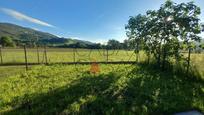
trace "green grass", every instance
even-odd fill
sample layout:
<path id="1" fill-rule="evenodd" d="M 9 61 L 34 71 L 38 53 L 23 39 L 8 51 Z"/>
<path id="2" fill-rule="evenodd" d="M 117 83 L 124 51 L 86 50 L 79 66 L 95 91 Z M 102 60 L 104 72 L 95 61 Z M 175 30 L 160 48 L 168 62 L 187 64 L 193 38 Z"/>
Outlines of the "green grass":
<path id="1" fill-rule="evenodd" d="M 47 51 L 48 63 L 65 62 L 74 62 L 74 54 L 73 49 L 69 48 L 48 48 Z M 106 61 L 107 59 L 107 55 L 106 57 L 107 52 L 106 51 L 101 49 L 100 50 L 92 49 L 94 50 L 82 49 L 77 49 L 75 52 L 75 61 L 80 62 L 100 61 Z M 24 50 L 22 49 L 4 48 L 6 49 L 2 49 L 3 59 L 3 63 L 25 63 L 25 61 Z M 134 51 L 122 50 L 109 50 L 108 53 L 108 60 L 111 61 L 135 61 L 136 57 Z M 198 54 L 192 53 L 191 56 L 191 67 L 195 69 L 197 71 L 203 76 L 204 76 L 204 53 Z M 28 63 L 37 63 L 38 61 L 37 53 L 37 49 L 29 48 L 27 50 Z M 39 48 L 39 55 L 40 63 L 45 63 L 45 59 L 44 50 L 45 49 Z M 139 62 L 143 62 L 148 59 L 147 58 L 146 53 L 145 55 L 144 51 L 141 51 L 139 55 Z M 185 52 L 184 57 L 187 57 L 187 53 L 186 54 Z M 153 59 L 149 60 L 152 61 Z"/>
<path id="2" fill-rule="evenodd" d="M 2 79 L 6 77 L 11 76 L 18 74 L 26 72 L 25 71 L 25 67 L 23 66 L 0 66 L 0 79 Z"/>
<path id="3" fill-rule="evenodd" d="M 187 110 L 196 109 L 204 112 L 204 80 L 196 80 L 192 78 L 187 78 L 186 76 L 178 75 L 168 72 L 162 72 L 143 65 L 100 65 L 101 72 L 99 74 L 95 75 L 89 73 L 90 65 L 78 65 L 76 66 L 72 65 L 68 66 L 58 65 L 53 66 L 38 66 L 27 72 L 26 73 L 8 77 L 0 82 L 0 114 L 22 114 L 76 114 L 129 114 L 173 114 L 173 113 Z"/>
<path id="4" fill-rule="evenodd" d="M 195 69 L 204 77 L 204 53 L 200 54 L 192 54 L 191 56 L 191 60 L 192 64 L 191 62 L 191 67 Z"/>
<path id="5" fill-rule="evenodd" d="M 93 49 L 95 50 L 81 49 L 77 49 L 75 52 L 75 61 L 85 62 L 90 61 L 106 61 L 107 59 L 107 55 L 106 57 L 107 52 L 104 50 L 99 50 Z M 54 48 L 48 48 L 47 51 L 48 62 L 50 63 L 61 62 L 73 62 L 74 60 L 74 54 L 73 49 Z M 20 63 L 18 62 L 24 63 L 25 61 L 24 50 L 22 49 L 4 49 L 2 50 L 3 58 L 3 62 L 6 63 Z M 135 56 L 134 51 L 116 50 L 109 50 L 108 55 L 109 55 L 108 57 L 109 61 L 126 61 L 130 60 L 131 61 L 135 60 Z M 38 62 L 37 51 L 36 49 L 27 49 L 27 52 L 28 62 L 33 63 L 35 62 L 36 63 Z M 40 63 L 46 62 L 45 61 L 44 49 L 39 49 L 39 55 Z M 141 56 L 144 57 L 144 53 L 141 53 Z M 141 60 L 144 60 L 142 57 Z"/>

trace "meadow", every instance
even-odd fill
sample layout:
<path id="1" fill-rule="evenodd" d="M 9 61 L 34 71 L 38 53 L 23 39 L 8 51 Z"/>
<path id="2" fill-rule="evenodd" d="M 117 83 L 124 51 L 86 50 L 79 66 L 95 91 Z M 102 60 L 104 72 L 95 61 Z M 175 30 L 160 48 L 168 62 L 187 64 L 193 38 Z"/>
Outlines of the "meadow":
<path id="1" fill-rule="evenodd" d="M 26 72 L 21 74 L 11 76 L 1 80 L 0 83 L 0 114 L 10 115 L 11 114 L 22 114 L 20 115 L 41 114 L 171 114 L 178 112 L 194 109 L 204 112 L 204 81 L 172 73 L 173 72 L 162 72 L 154 69 L 150 66 L 146 66 L 141 64 L 133 65 L 110 65 L 100 64 L 100 73 L 96 74 L 89 73 L 90 65 L 64 65 L 42 66 L 37 66 Z"/>
<path id="2" fill-rule="evenodd" d="M 0 66 L 0 79 L 2 79 L 13 75 L 20 74 L 26 71 L 24 66 Z"/>
<path id="3" fill-rule="evenodd" d="M 107 51 L 102 49 L 91 49 L 93 50 L 87 49 L 74 49 L 68 48 L 70 49 L 60 48 L 47 48 L 46 53 L 47 51 L 47 59 L 48 63 L 67 62 L 76 62 L 103 61 L 107 61 Z M 25 58 L 24 49 L 20 48 L 22 49 L 6 48 L 8 49 L 2 49 L 3 64 L 4 63 L 23 63 L 25 62 Z M 108 61 L 134 61 L 135 59 L 135 55 L 134 51 L 124 50 L 108 50 Z M 28 62 L 31 63 L 38 63 L 38 56 L 37 49 L 29 48 L 27 50 L 27 54 Z M 45 53 L 43 48 L 39 48 L 39 62 L 41 63 L 45 63 Z M 143 58 L 145 54 L 143 53 L 141 55 Z"/>
<path id="4" fill-rule="evenodd" d="M 109 62 L 126 61 L 135 61 L 136 59 L 136 55 L 133 50 L 108 50 L 108 52 L 104 49 L 82 49 L 62 48 L 47 48 L 46 51 L 47 59 L 47 63 L 53 64 L 52 63 L 74 62 L 95 62 L 93 61 L 100 62 L 107 62 L 107 59 Z M 24 49 L 22 48 L 3 48 L 2 51 L 3 64 L 14 64 L 20 63 L 24 64 L 25 62 L 25 58 Z M 27 48 L 27 55 L 28 63 L 42 63 L 40 64 L 46 63 L 44 48 L 40 48 L 38 49 L 39 53 L 37 53 L 37 49 L 31 48 Z M 192 53 L 191 56 L 190 64 L 193 69 L 202 76 L 204 76 L 204 53 Z M 139 56 L 139 60 L 137 60 L 141 63 L 147 61 L 147 56 L 145 52 L 144 51 L 140 51 Z M 10 67 L 0 67 L 0 76 L 6 72 L 6 68 L 10 69 L 8 68 Z M 184 52 L 184 58 L 188 59 L 187 58 L 188 54 Z M 150 61 L 154 61 L 153 55 L 150 60 Z M 188 61 L 184 62 L 184 67 L 187 62 Z M 16 69 L 19 70 L 19 67 Z"/>
<path id="5" fill-rule="evenodd" d="M 193 53 L 191 56 L 191 69 L 198 71 L 201 77 L 187 76 L 185 72 L 172 72 L 171 70 L 163 71 L 158 69 L 152 64 L 148 65 L 144 63 L 147 58 L 144 52 L 140 52 L 139 57 L 139 64 L 99 64 L 100 72 L 96 74 L 90 73 L 91 65 L 65 65 L 59 64 L 47 66 L 42 64 L 43 65 L 29 66 L 29 71 L 26 71 L 24 66 L 0 66 L 0 114 L 8 115 L 13 114 L 29 115 L 42 114 L 124 114 L 170 114 L 195 109 L 204 112 L 204 66 L 204 54 L 197 54 Z M 63 62 L 74 62 L 73 54 L 74 56 L 73 49 L 47 49 L 47 55 L 50 63 Z M 107 58 L 106 51 L 91 50 L 81 49 L 75 52 L 75 61 L 106 61 Z M 24 63 L 24 54 L 23 49 L 7 49 L 3 51 L 4 63 Z M 136 57 L 133 51 L 118 50 L 120 51 L 109 50 L 109 61 L 134 61 Z M 29 62 L 33 62 L 37 63 L 38 59 L 36 53 L 36 49 L 27 49 Z M 44 63 L 44 56 L 43 49 L 40 49 L 40 57 L 41 63 Z"/>

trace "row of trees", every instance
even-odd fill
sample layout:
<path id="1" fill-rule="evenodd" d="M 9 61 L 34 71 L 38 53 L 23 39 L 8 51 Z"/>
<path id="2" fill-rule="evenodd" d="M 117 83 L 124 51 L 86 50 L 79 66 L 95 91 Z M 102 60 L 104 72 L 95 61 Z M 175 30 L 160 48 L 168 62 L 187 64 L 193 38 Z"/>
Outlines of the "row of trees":
<path id="1" fill-rule="evenodd" d="M 151 10 L 147 11 L 145 15 L 139 14 L 140 15 L 130 17 L 129 21 L 125 28 L 126 28 L 127 32 L 126 32 L 129 39 L 129 40 L 134 41 L 135 47 L 137 53 L 142 49 L 146 51 L 146 52 L 149 58 L 152 53 L 157 61 L 159 67 L 165 68 L 165 64 L 172 58 L 175 58 L 177 63 L 178 63 L 181 58 L 182 54 L 181 56 L 180 50 L 185 48 L 189 50 L 189 53 L 192 48 L 192 43 L 199 42 L 200 42 L 201 38 L 199 35 L 201 33 L 203 26 L 200 21 L 199 16 L 201 12 L 200 8 L 193 3 L 194 2 L 182 3 L 178 4 L 173 2 L 169 0 L 168 0 L 157 10 Z"/>
<path id="2" fill-rule="evenodd" d="M 102 46 L 102 47 L 110 49 L 134 49 L 134 46 L 132 42 L 128 40 L 124 40 L 122 43 L 116 40 L 112 39 L 110 39 L 107 43 L 106 45 Z"/>
<path id="3" fill-rule="evenodd" d="M 92 44 L 88 45 L 83 43 L 84 42 L 78 42 L 74 44 L 65 45 L 57 46 L 51 46 L 54 47 L 58 47 L 75 48 L 80 48 L 97 49 L 103 49 L 101 48 L 106 49 L 132 49 L 134 48 L 133 43 L 128 40 L 124 40 L 124 42 L 122 43 L 116 40 L 112 39 L 108 41 L 107 44 L 99 44 L 101 43 L 96 44 Z M 35 42 L 33 42 L 27 41 L 29 42 L 24 42 L 22 43 L 22 42 L 18 40 L 14 40 L 10 37 L 6 36 L 4 36 L 0 38 L 0 45 L 3 47 L 9 47 L 22 46 L 22 44 L 25 44 L 29 45 L 30 47 L 34 47 L 37 45 L 35 44 L 31 44 Z"/>
<path id="4" fill-rule="evenodd" d="M 120 42 L 114 39 L 110 39 L 106 44 L 99 43 L 87 44 L 82 43 L 84 42 L 79 42 L 71 44 L 66 44 L 59 46 L 51 46 L 54 47 L 71 48 L 80 48 L 95 49 L 111 49 L 109 50 L 113 49 L 112 50 L 116 49 L 114 50 L 121 49 L 128 49 L 126 50 L 134 49 L 134 45 L 132 44 L 131 43 L 129 40 L 124 40 L 124 42 Z"/>

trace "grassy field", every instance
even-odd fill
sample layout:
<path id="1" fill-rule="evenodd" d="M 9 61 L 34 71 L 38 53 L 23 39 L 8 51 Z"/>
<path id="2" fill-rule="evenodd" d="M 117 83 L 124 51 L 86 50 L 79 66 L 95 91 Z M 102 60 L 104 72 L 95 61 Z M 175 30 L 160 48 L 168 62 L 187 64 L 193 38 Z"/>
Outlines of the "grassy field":
<path id="1" fill-rule="evenodd" d="M 192 54 L 191 57 L 191 63 L 192 61 L 191 65 L 193 69 L 194 67 L 204 78 L 204 53 L 200 54 Z"/>
<path id="2" fill-rule="evenodd" d="M 25 71 L 25 66 L 0 66 L 0 114 L 10 115 L 11 114 L 23 114 L 27 115 L 34 114 L 109 114 L 172 114 L 178 112 L 195 109 L 204 112 L 204 54 L 191 54 L 191 67 L 198 72 L 202 77 L 198 80 L 191 77 L 192 76 L 187 77 L 183 74 L 168 72 L 162 72 L 154 68 L 138 64 L 136 65 L 125 65 L 121 64 L 117 65 L 109 65 L 103 64 L 99 65 L 101 72 L 95 75 L 90 74 L 90 65 L 59 65 L 47 66 L 39 65 L 30 67 L 29 71 Z M 90 50 L 81 49 L 74 52 L 76 61 L 106 61 L 106 52 L 102 50 L 92 50 L 90 53 Z M 49 63 L 62 62 L 73 62 L 73 49 L 48 49 L 47 54 Z M 22 49 L 7 49 L 3 51 L 3 57 L 4 63 L 24 63 L 24 53 Z M 135 61 L 136 55 L 131 51 L 120 50 L 118 51 L 111 50 L 109 53 L 109 61 Z M 28 62 L 38 62 L 36 49 L 28 49 Z M 140 52 L 139 58 L 139 62 L 144 62 L 147 58 L 144 52 Z M 44 58 L 43 49 L 40 49 L 40 62 L 45 62 Z"/>
<path id="3" fill-rule="evenodd" d="M 180 75 L 173 74 L 168 72 L 161 72 L 143 65 L 100 65 L 100 73 L 94 75 L 89 73 L 90 65 L 76 65 L 78 66 L 71 65 L 67 66 L 59 65 L 53 66 L 39 66 L 33 67 L 29 72 L 8 77 L 0 81 L 0 114 L 10 115 L 11 114 L 46 114 L 124 114 L 173 114 L 173 113 L 187 110 L 196 109 L 204 112 L 204 80 L 197 80 Z"/>
<path id="4" fill-rule="evenodd" d="M 4 77 L 13 76 L 11 75 L 19 74 L 25 72 L 25 67 L 23 66 L 9 66 L 3 67 L 5 66 L 0 66 L 0 79 Z"/>
<path id="5" fill-rule="evenodd" d="M 90 65 L 59 65 L 45 66 L 41 65 L 29 67 L 29 71 L 25 71 L 25 66 L 0 66 L 0 114 L 10 115 L 11 114 L 24 114 L 26 115 L 35 114 L 103 114 L 172 114 L 178 112 L 195 109 L 204 112 L 204 53 L 198 54 L 193 53 L 191 56 L 191 67 L 193 71 L 198 72 L 202 79 L 196 79 L 191 76 L 188 77 L 181 73 L 173 73 L 169 71 L 162 72 L 150 66 L 145 66 L 141 64 L 133 65 L 125 65 L 121 64 L 117 65 L 112 65 L 100 64 L 100 73 L 95 75 L 90 73 Z M 106 51 L 100 50 L 94 50 L 78 49 L 74 54 L 73 49 L 47 49 L 48 63 L 63 62 L 73 62 L 75 57 L 75 61 L 81 62 L 96 61 L 106 61 L 107 58 Z M 3 63 L 25 63 L 23 49 L 3 49 Z M 109 50 L 108 55 L 109 61 L 133 61 L 137 58 L 133 51 L 118 50 Z M 37 63 L 38 61 L 36 49 L 27 49 L 28 59 L 28 63 Z M 139 57 L 139 62 L 144 62 L 147 58 L 144 52 L 140 52 Z M 43 49 L 40 49 L 40 63 L 45 63 Z"/>
<path id="6" fill-rule="evenodd" d="M 94 50 L 83 49 L 79 49 L 73 50 L 75 49 L 55 48 L 47 48 L 47 55 L 48 63 L 65 62 L 74 62 L 81 62 L 100 61 L 107 61 L 107 54 L 106 50 L 101 50 L 103 49 L 98 50 L 94 49 Z M 6 48 L 7 49 L 2 49 L 3 61 L 3 63 L 25 63 L 24 49 L 20 49 Z M 135 61 L 136 57 L 134 51 L 122 50 L 109 50 L 108 53 L 108 60 L 109 62 L 116 61 Z M 204 53 L 197 54 L 193 53 L 191 55 L 191 67 L 197 71 L 202 76 L 204 76 Z M 37 49 L 29 49 L 28 47 L 27 51 L 28 59 L 28 63 L 38 63 Z M 39 59 L 40 63 L 45 63 L 45 59 L 44 50 L 45 49 L 39 48 Z M 147 58 L 146 54 L 142 51 L 141 51 L 139 55 L 139 62 L 143 62 L 148 59 Z M 0 70 L 0 77 L 2 72 L 3 71 L 3 75 L 6 71 L 6 69 L 1 71 L 1 67 Z M 187 54 L 183 54 L 186 56 L 187 58 Z"/>
<path id="7" fill-rule="evenodd" d="M 74 62 L 74 60 L 78 62 L 97 61 L 106 61 L 107 59 L 107 54 L 106 50 L 101 50 L 93 49 L 95 50 L 81 49 L 75 49 L 77 50 L 72 49 L 54 48 L 51 48 L 47 49 L 47 55 L 48 61 L 49 63 L 62 62 Z M 24 50 L 22 49 L 8 49 L 8 48 L 2 50 L 3 60 L 4 63 L 20 63 L 18 62 L 24 63 L 25 61 Z M 108 60 L 111 61 L 126 61 L 130 60 L 131 61 L 135 60 L 135 56 L 134 51 L 118 50 L 109 50 L 108 53 Z M 27 52 L 28 62 L 32 63 L 36 63 L 38 62 L 37 49 L 27 49 Z M 46 62 L 45 61 L 44 49 L 39 49 L 39 57 L 40 63 Z M 144 57 L 144 53 L 142 53 L 141 56 Z"/>

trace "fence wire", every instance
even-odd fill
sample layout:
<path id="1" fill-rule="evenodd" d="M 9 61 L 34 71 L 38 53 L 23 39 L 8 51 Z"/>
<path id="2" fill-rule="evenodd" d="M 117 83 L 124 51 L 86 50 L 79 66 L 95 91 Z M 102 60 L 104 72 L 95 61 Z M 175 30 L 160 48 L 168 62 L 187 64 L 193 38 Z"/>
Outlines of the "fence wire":
<path id="1" fill-rule="evenodd" d="M 133 50 L 112 49 L 87 49 L 71 48 L 73 49 L 67 48 L 49 48 L 43 47 L 45 48 L 26 48 L 26 59 L 25 58 L 25 53 L 24 49 L 20 48 L 3 48 L 0 50 L 1 64 L 14 64 L 21 63 L 21 64 L 25 63 L 25 60 L 29 63 L 43 64 L 50 63 L 69 63 L 92 62 L 126 62 L 135 61 L 132 57 L 135 55 Z"/>

